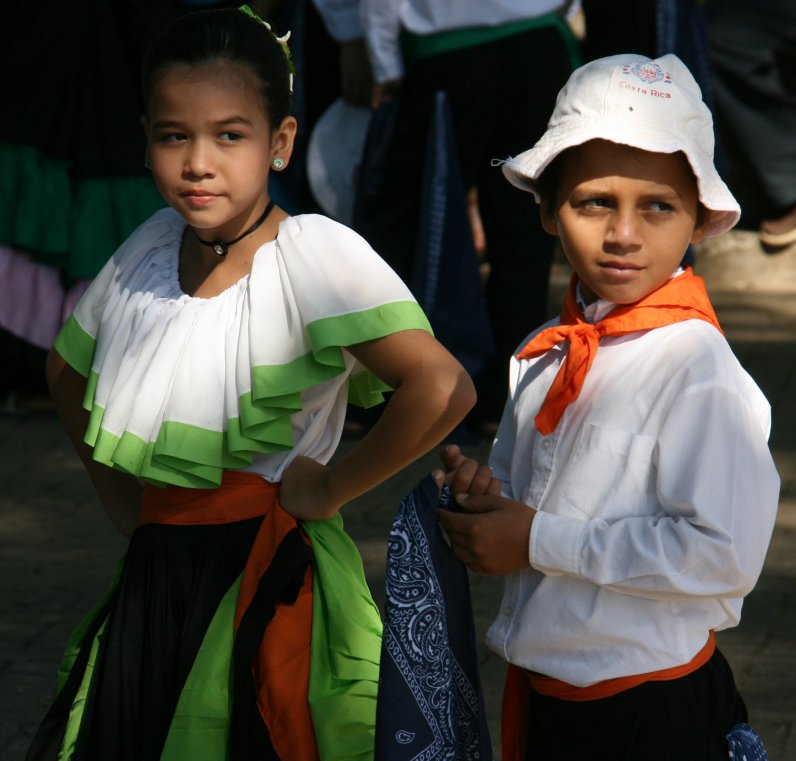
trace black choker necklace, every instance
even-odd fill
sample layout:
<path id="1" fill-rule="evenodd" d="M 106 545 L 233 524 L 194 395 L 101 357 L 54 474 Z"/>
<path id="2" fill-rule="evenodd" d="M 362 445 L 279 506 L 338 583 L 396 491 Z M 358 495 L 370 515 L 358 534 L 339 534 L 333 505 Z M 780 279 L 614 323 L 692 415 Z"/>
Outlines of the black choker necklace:
<path id="1" fill-rule="evenodd" d="M 206 241 L 199 236 L 194 228 L 195 237 L 201 244 L 209 247 L 219 256 L 224 256 L 227 254 L 229 247 L 238 242 L 253 232 L 260 227 L 269 215 L 274 206 L 274 201 L 271 200 L 258 220 L 248 229 L 238 237 L 230 241 L 225 242 L 219 241 Z"/>

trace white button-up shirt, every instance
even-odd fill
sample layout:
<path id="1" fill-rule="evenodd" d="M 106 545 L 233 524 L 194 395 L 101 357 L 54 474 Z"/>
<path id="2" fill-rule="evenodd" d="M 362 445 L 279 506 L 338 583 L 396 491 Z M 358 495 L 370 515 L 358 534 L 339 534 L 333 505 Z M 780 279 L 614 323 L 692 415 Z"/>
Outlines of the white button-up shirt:
<path id="1" fill-rule="evenodd" d="M 528 543 L 531 567 L 507 576 L 501 611 L 487 634 L 488 645 L 512 664 L 582 686 L 606 679 L 663 669 L 688 662 L 705 644 L 709 632 L 738 625 L 743 598 L 757 581 L 774 525 L 780 482 L 767 444 L 771 409 L 759 388 L 742 368 L 722 335 L 706 321 L 691 320 L 656 329 L 602 339 L 579 398 L 568 407 L 556 431 L 545 437 L 535 429 L 534 419 L 565 355 L 566 342 L 531 360 L 511 360 L 509 397 L 489 461 L 507 496 L 538 509 Z M 599 320 L 615 305 L 599 301 L 587 308 L 586 319 Z"/>
<path id="2" fill-rule="evenodd" d="M 313 0 L 314 5 L 330 36 L 338 42 L 346 42 L 363 37 L 363 33 L 359 17 L 359 0 Z"/>
<path id="3" fill-rule="evenodd" d="M 480 0 L 476 2 L 457 0 L 360 0 L 360 16 L 371 59 L 375 81 L 382 82 L 403 77 L 404 71 L 400 40 L 402 30 L 419 35 L 426 35 L 442 31 L 483 26 L 496 26 L 533 18 L 568 7 L 566 0 Z"/>

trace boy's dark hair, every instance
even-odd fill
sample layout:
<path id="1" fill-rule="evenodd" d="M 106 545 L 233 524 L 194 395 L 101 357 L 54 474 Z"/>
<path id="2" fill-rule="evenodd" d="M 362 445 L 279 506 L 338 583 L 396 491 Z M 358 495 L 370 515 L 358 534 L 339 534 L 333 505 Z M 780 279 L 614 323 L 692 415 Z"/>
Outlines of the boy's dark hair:
<path id="1" fill-rule="evenodd" d="M 555 156 L 535 182 L 535 189 L 542 205 L 543 212 L 552 213 L 556 202 L 564 163 L 568 154 L 579 146 L 573 146 Z M 707 217 L 708 211 L 702 202 L 698 199 L 696 213 L 696 224 L 701 225 Z M 676 153 L 681 156 L 684 163 L 693 177 L 695 183 L 699 182 L 685 154 L 681 152 Z"/>
<path id="2" fill-rule="evenodd" d="M 552 210 L 555 204 L 558 191 L 560 185 L 561 173 L 565 157 L 572 149 L 568 149 L 555 156 L 535 182 L 535 189 L 539 196 L 541 204 L 548 210 Z"/>
<path id="3" fill-rule="evenodd" d="M 144 98 L 147 103 L 158 80 L 173 66 L 197 67 L 224 63 L 247 68 L 256 78 L 260 95 L 271 126 L 277 127 L 291 111 L 290 75 L 287 57 L 274 35 L 261 23 L 238 9 L 217 9 L 189 13 L 179 17 L 164 27 L 151 42 L 143 57 L 142 84 Z"/>

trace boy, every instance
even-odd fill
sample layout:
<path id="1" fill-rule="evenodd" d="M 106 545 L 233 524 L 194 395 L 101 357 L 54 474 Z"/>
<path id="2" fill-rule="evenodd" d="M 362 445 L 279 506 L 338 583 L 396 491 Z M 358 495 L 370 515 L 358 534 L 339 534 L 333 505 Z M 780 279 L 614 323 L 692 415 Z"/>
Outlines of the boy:
<path id="1" fill-rule="evenodd" d="M 439 512 L 456 554 L 476 572 L 507 575 L 500 613 L 487 635 L 489 645 L 510 663 L 504 703 L 504 759 L 630 759 L 634 761 L 727 759 L 729 731 L 747 717 L 727 662 L 715 648 L 714 631 L 738 625 L 743 598 L 759 577 L 775 518 L 780 483 L 767 444 L 771 409 L 759 389 L 740 366 L 723 337 L 701 280 L 679 266 L 689 244 L 726 231 L 739 220 L 739 207 L 714 169 L 712 120 L 693 77 L 673 54 L 654 60 L 629 54 L 593 61 L 575 72 L 561 92 L 546 133 L 532 149 L 504 163 L 503 171 L 512 183 L 535 194 L 546 231 L 557 236 L 574 272 L 561 316 L 527 338 L 511 361 L 509 395 L 488 468 L 463 457 L 456 446 L 443 451 L 443 463 L 463 513 Z"/>

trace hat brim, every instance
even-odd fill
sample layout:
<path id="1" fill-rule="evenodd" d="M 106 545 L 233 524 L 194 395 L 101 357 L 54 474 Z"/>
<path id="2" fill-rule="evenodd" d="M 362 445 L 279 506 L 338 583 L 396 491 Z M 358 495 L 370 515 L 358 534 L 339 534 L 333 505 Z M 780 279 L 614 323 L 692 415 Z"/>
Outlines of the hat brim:
<path id="1" fill-rule="evenodd" d="M 617 137 L 617 125 L 613 119 L 589 120 L 581 127 L 574 119 L 549 129 L 534 147 L 502 163 L 502 170 L 507 179 L 519 189 L 533 193 L 538 203 L 539 199 L 537 181 L 550 163 L 564 151 L 595 139 L 600 139 L 656 153 L 672 153 L 681 152 L 686 156 L 697 180 L 699 199 L 708 212 L 705 234 L 709 237 L 718 235 L 732 228 L 740 218 L 740 207 L 716 170 L 711 156 L 700 153 L 691 146 L 686 145 L 675 133 L 658 124 L 652 125 L 636 124 L 632 131 L 625 130 L 621 137 Z"/>

